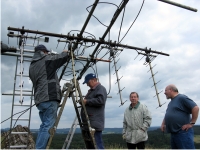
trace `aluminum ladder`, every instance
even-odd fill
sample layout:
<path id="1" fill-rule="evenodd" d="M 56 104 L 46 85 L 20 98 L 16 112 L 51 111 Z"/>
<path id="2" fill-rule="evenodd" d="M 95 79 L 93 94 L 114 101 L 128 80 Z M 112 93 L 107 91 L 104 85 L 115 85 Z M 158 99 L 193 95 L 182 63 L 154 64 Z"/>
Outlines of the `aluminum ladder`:
<path id="1" fill-rule="evenodd" d="M 23 58 L 26 58 L 26 55 L 24 55 L 24 46 L 25 46 L 22 42 L 22 46 L 16 51 L 20 51 L 20 54 L 17 55 L 16 62 L 15 75 L 14 79 L 14 83 L 13 92 L 11 93 L 2 93 L 2 95 L 12 95 L 12 103 L 11 114 L 10 131 L 8 137 L 6 137 L 9 142 L 9 147 L 7 148 L 13 149 L 17 148 L 21 148 L 26 149 L 28 146 L 29 132 L 14 132 L 13 129 L 17 121 L 26 121 L 28 129 L 30 129 L 31 112 L 32 108 L 33 94 L 33 88 L 30 90 L 24 89 L 24 83 L 23 79 L 29 77 L 29 75 L 24 74 L 24 64 L 25 62 L 29 62 L 29 64 L 31 60 L 25 59 Z M 23 135 L 27 137 L 26 143 L 24 140 L 23 143 L 24 144 L 16 144 L 13 139 L 14 137 L 19 135 Z M 22 114 L 15 118 L 14 116 L 15 114 L 16 116 L 15 109 L 20 108 L 27 108 L 26 110 L 22 111 Z M 27 101 L 23 98 L 29 96 L 30 96 L 30 103 L 28 102 L 30 104 L 25 104 L 23 103 Z M 21 115 L 22 115 L 27 112 L 28 112 L 28 116 L 25 118 L 21 118 Z M 18 79 L 19 79 L 20 84 L 18 89 L 16 84 Z M 19 103 L 17 103 L 17 100 L 19 100 Z M 20 96 L 20 98 L 17 97 Z M 15 123 L 12 122 L 16 121 L 15 122 Z"/>

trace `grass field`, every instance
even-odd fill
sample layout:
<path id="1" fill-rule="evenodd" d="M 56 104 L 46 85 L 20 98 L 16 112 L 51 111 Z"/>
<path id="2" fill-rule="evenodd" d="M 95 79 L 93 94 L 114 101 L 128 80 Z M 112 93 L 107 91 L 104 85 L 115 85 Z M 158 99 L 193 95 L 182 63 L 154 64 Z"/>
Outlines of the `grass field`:
<path id="1" fill-rule="evenodd" d="M 199 143 L 200 145 L 200 135 L 195 135 L 194 137 L 194 141 L 195 143 Z"/>

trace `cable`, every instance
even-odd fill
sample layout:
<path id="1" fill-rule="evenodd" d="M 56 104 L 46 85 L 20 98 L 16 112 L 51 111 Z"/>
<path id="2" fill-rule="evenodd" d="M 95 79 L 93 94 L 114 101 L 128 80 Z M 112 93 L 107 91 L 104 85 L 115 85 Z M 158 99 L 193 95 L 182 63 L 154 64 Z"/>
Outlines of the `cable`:
<path id="1" fill-rule="evenodd" d="M 125 11 L 125 9 L 126 5 L 124 8 L 122 19 L 119 32 L 118 38 L 118 42 L 119 44 L 119 40 L 121 29 L 124 17 Z"/>
<path id="2" fill-rule="evenodd" d="M 103 3 L 110 4 L 114 5 L 115 6 L 119 9 L 119 8 L 116 4 L 107 2 L 98 2 L 97 4 Z M 99 24 L 100 22 L 103 26 L 107 27 L 109 26 L 104 25 L 96 16 L 92 15 L 93 17 L 97 19 L 98 22 L 99 20 Z M 94 5 L 91 5 L 86 8 L 86 9 L 90 14 L 90 10 L 89 12 L 88 8 Z"/>
<path id="3" fill-rule="evenodd" d="M 15 123 L 12 128 L 13 129 L 10 129 L 8 134 L 7 134 L 5 138 L 4 136 L 4 140 L 1 141 L 1 145 L 3 143 L 5 139 L 9 136 L 14 128 L 16 123 L 20 116 L 24 114 L 24 113 L 28 111 L 27 109 L 26 111 L 25 111 L 16 119 Z"/>
<path id="4" fill-rule="evenodd" d="M 92 36 L 92 38 L 93 36 L 95 40 L 97 38 L 92 34 L 88 32 L 84 31 L 84 33 L 86 33 Z M 80 30 L 70 30 L 72 31 L 68 32 L 68 34 L 73 31 L 77 31 L 80 32 Z"/>
<path id="5" fill-rule="evenodd" d="M 94 70 L 93 66 L 88 66 L 92 68 L 95 74 L 96 74 L 95 70 Z"/>
<path id="6" fill-rule="evenodd" d="M 106 54 L 99 58 L 101 59 L 106 56 L 109 52 L 109 49 L 106 53 Z M 100 60 L 96 60 L 96 61 L 95 64 L 96 63 Z M 94 63 L 92 64 L 90 65 L 94 65 Z"/>
<path id="7" fill-rule="evenodd" d="M 145 0 L 143 0 L 143 2 L 139 11 L 135 19 L 131 25 L 128 30 L 119 43 L 121 43 L 121 42 L 125 37 L 129 31 L 132 26 L 135 22 L 140 13 L 142 8 L 143 8 L 143 5 Z"/>
<path id="8" fill-rule="evenodd" d="M 4 120 L 0 123 L 1 124 L 9 119 L 17 114 L 18 114 L 24 111 L 27 111 L 31 108 L 37 104 L 35 104 L 30 107 L 24 110 L 14 114 L 10 117 Z"/>
<path id="9" fill-rule="evenodd" d="M 79 60 L 76 60 L 76 62 L 78 62 L 82 64 L 84 68 L 84 64 Z"/>
<path id="10" fill-rule="evenodd" d="M 7 133 L 6 137 L 3 137 L 5 138 L 1 141 L 1 145 L 5 140 L 9 135 L 10 135 L 16 124 L 19 118 L 20 117 L 31 108 L 37 104 L 35 104 L 33 105 L 27 109 L 26 109 L 22 111 L 21 110 L 22 114 L 20 115 L 19 115 L 15 122 L 15 123 L 12 128 L 11 130 L 10 128 L 8 135 Z M 17 113 L 16 113 L 7 119 L 1 122 L 2 124 L 4 122 L 13 116 L 19 113 L 21 112 L 19 112 Z"/>

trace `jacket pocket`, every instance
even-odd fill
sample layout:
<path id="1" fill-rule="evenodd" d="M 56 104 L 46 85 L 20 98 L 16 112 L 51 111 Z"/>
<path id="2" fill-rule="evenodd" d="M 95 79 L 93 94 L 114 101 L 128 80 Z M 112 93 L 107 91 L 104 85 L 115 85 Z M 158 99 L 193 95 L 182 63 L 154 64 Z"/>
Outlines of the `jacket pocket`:
<path id="1" fill-rule="evenodd" d="M 126 139 L 127 141 L 131 141 L 132 136 L 132 132 L 126 132 L 125 136 L 126 134 Z"/>
<path id="2" fill-rule="evenodd" d="M 144 130 L 138 129 L 136 133 L 135 142 L 138 143 L 145 140 L 146 136 L 146 132 L 142 131 Z"/>

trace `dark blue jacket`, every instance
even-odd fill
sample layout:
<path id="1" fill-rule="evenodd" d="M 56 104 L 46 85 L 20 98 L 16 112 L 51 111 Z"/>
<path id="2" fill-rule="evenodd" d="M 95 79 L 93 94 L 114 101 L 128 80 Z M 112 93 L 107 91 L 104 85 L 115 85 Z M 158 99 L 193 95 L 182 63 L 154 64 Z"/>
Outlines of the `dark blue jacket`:
<path id="1" fill-rule="evenodd" d="M 90 121 L 91 127 L 98 131 L 102 131 L 104 129 L 105 115 L 105 105 L 107 97 L 107 92 L 104 86 L 102 86 L 99 82 L 99 86 L 98 84 L 95 89 L 90 89 L 88 92 L 88 93 L 85 98 L 87 101 L 85 106 L 87 111 L 88 116 Z M 86 118 L 83 110 L 81 110 L 81 115 L 83 123 L 84 122 L 86 122 Z M 84 127 L 84 130 L 87 130 L 87 127 Z"/>

